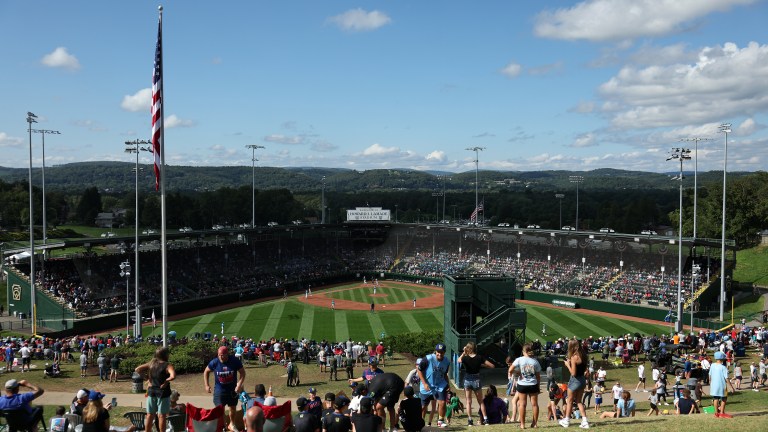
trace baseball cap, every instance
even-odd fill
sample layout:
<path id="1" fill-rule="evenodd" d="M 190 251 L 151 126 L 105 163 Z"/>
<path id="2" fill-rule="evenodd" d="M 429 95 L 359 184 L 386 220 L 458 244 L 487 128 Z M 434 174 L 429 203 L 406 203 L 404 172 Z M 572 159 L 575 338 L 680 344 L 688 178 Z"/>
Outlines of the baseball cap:
<path id="1" fill-rule="evenodd" d="M 371 357 L 370 359 L 369 357 L 368 363 L 371 365 L 377 365 L 378 363 L 378 361 L 376 357 Z"/>
<path id="2" fill-rule="evenodd" d="M 416 363 L 417 367 L 423 360 L 422 358 L 417 358 L 416 361 L 415 365 Z"/>
<path id="3" fill-rule="evenodd" d="M 308 390 L 308 393 L 312 394 L 316 394 L 317 391 L 316 390 L 314 387 L 310 387 Z"/>
<path id="4" fill-rule="evenodd" d="M 230 352 L 226 346 L 220 346 L 217 351 L 218 355 L 227 354 Z"/>
<path id="5" fill-rule="evenodd" d="M 350 400 L 345 396 L 341 395 L 334 400 L 334 406 L 338 408 L 342 408 L 346 406 L 350 403 Z"/>
<path id="6" fill-rule="evenodd" d="M 106 395 L 95 390 L 91 390 L 89 393 L 89 400 L 93 401 L 94 400 L 100 400 L 104 398 L 105 396 Z"/>
<path id="7" fill-rule="evenodd" d="M 722 360 L 726 359 L 726 355 L 721 351 L 716 351 L 714 355 L 714 358 L 717 360 Z"/>
<path id="8" fill-rule="evenodd" d="M 88 398 L 89 394 L 89 391 L 86 389 L 82 389 L 77 392 L 77 398 L 80 399 Z"/>
<path id="9" fill-rule="evenodd" d="M 305 397 L 299 397 L 296 401 L 296 406 L 299 408 L 305 407 L 308 401 Z"/>
<path id="10" fill-rule="evenodd" d="M 334 393 L 330 392 L 325 394 L 324 399 L 326 401 L 331 401 L 331 402 L 335 401 L 336 397 Z"/>
<path id="11" fill-rule="evenodd" d="M 7 389 L 13 389 L 19 387 L 19 382 L 15 379 L 11 379 L 7 381 L 6 380 L 5 387 Z"/>
<path id="12" fill-rule="evenodd" d="M 435 347 L 435 351 L 441 352 L 445 352 L 446 350 L 446 346 L 442 343 L 438 343 Z"/>
<path id="13" fill-rule="evenodd" d="M 372 407 L 373 404 L 373 400 L 371 398 L 367 397 L 364 397 L 360 399 L 360 406 L 363 407 L 368 407 L 368 408 Z"/>

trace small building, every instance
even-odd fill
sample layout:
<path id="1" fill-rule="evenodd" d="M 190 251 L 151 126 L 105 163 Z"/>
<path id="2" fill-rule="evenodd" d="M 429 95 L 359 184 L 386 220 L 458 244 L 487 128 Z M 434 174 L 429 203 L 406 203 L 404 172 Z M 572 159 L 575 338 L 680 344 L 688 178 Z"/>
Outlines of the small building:
<path id="1" fill-rule="evenodd" d="M 760 233 L 760 245 L 763 246 L 768 246 L 768 230 L 762 230 Z"/>
<path id="2" fill-rule="evenodd" d="M 98 214 L 95 220 L 95 226 L 102 228 L 113 228 L 116 221 L 116 217 L 114 213 L 110 212 L 105 212 L 103 213 L 98 213 Z"/>

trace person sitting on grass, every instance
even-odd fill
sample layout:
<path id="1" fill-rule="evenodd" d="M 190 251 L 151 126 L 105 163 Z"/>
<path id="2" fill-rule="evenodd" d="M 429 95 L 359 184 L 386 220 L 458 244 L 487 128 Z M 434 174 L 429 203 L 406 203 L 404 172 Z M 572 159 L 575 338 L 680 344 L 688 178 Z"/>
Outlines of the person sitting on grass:
<path id="1" fill-rule="evenodd" d="M 498 397 L 496 386 L 489 384 L 482 402 L 488 418 L 484 419 L 486 425 L 493 424 L 499 424 L 506 423 L 508 419 L 508 409 L 506 403 Z"/>
<path id="2" fill-rule="evenodd" d="M 607 418 L 614 418 L 635 417 L 635 401 L 631 399 L 631 395 L 629 391 L 623 389 L 621 396 L 616 405 L 616 409 L 613 411 L 608 411 L 603 413 L 600 418 L 602 419 Z"/>
<path id="3" fill-rule="evenodd" d="M 686 415 L 700 412 L 699 408 L 696 402 L 691 398 L 691 394 L 690 390 L 686 388 L 681 391 L 682 397 L 678 400 L 677 405 L 676 414 L 681 415 Z"/>
<path id="4" fill-rule="evenodd" d="M 56 409 L 55 414 L 50 420 L 50 432 L 68 432 L 69 426 L 69 421 L 64 415 L 66 411 L 65 406 L 58 406 Z"/>
<path id="5" fill-rule="evenodd" d="M 414 387 L 405 387 L 403 391 L 405 398 L 400 402 L 397 413 L 401 424 L 405 432 L 416 432 L 420 431 L 424 428 L 425 424 L 424 420 L 421 414 L 421 400 L 414 397 Z"/>
<path id="6" fill-rule="evenodd" d="M 112 431 L 133 432 L 136 428 L 132 425 L 127 428 L 116 428 L 110 426 L 110 417 L 108 409 L 104 407 L 102 400 L 106 395 L 92 389 L 89 393 L 89 401 L 83 411 L 83 417 L 82 432 L 107 432 Z"/>

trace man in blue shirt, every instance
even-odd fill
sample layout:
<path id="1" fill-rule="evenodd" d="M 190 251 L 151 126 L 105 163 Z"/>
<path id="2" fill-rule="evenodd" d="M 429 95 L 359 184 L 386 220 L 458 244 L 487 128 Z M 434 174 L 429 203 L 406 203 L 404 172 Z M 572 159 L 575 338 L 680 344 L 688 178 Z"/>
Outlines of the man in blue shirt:
<path id="1" fill-rule="evenodd" d="M 713 405 L 715 408 L 715 417 L 724 418 L 733 418 L 730 414 L 725 413 L 725 408 L 727 400 L 727 389 L 728 371 L 727 367 L 723 364 L 726 358 L 724 352 L 717 350 L 714 355 L 716 361 L 711 366 L 709 371 L 710 385 L 710 393 L 713 398 Z"/>
<path id="2" fill-rule="evenodd" d="M 229 429 L 236 432 L 236 417 L 237 405 L 239 401 L 239 395 L 243 388 L 246 373 L 241 361 L 233 356 L 229 356 L 228 347 L 222 346 L 218 348 L 217 357 L 210 361 L 204 372 L 204 381 L 206 392 L 211 393 L 212 390 L 209 384 L 209 377 L 212 371 L 215 376 L 215 385 L 213 393 L 213 399 L 214 405 L 223 405 L 229 407 Z"/>
<path id="3" fill-rule="evenodd" d="M 44 393 L 43 389 L 30 383 L 25 380 L 18 381 L 14 379 L 10 379 L 5 384 L 5 395 L 0 398 L 0 410 L 22 410 L 26 415 L 26 423 L 30 425 L 30 430 L 37 430 L 38 422 L 43 421 L 43 411 L 42 407 L 30 407 L 30 402 L 39 397 Z M 31 389 L 33 391 L 19 394 L 19 390 L 21 386 Z"/>
<path id="4" fill-rule="evenodd" d="M 446 348 L 444 344 L 440 343 L 436 345 L 434 354 L 427 355 L 419 365 L 418 372 L 421 382 L 420 391 L 420 395 L 422 402 L 423 416 L 426 412 L 426 408 L 430 401 L 436 401 L 438 410 L 438 427 L 445 427 L 446 399 L 446 393 L 448 386 L 448 379 L 447 375 L 450 367 L 450 362 L 445 356 Z M 434 407 L 430 415 L 430 424 L 434 413 Z"/>

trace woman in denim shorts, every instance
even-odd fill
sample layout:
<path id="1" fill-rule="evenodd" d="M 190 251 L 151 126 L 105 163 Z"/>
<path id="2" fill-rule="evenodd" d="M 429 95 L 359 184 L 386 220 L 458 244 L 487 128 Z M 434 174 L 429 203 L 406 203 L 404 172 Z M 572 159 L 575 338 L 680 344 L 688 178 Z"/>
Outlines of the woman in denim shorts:
<path id="1" fill-rule="evenodd" d="M 465 392 L 465 396 L 469 426 L 473 426 L 472 413 L 472 394 L 473 392 L 480 408 L 483 417 L 484 423 L 487 423 L 487 415 L 485 407 L 482 401 L 482 388 L 480 380 L 480 371 L 481 367 L 492 368 L 495 366 L 482 355 L 476 352 L 476 344 L 473 342 L 468 342 L 464 348 L 463 353 L 459 356 L 458 361 L 464 367 L 465 373 L 463 384 Z"/>

